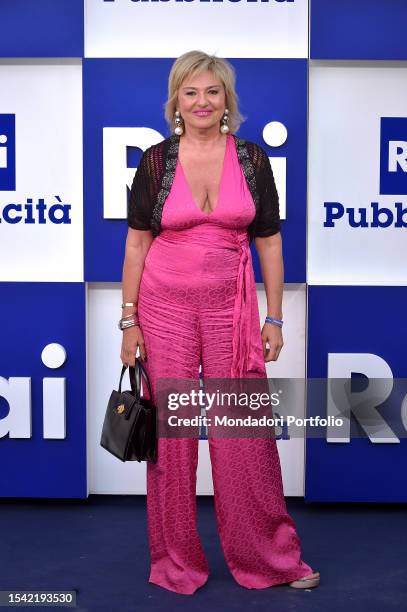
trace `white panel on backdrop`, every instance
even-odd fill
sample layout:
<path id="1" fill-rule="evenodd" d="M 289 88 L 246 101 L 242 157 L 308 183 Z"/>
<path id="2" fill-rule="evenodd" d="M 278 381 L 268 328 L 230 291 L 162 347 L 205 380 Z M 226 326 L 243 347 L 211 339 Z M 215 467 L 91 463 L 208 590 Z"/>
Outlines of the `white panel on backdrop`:
<path id="1" fill-rule="evenodd" d="M 12 117 L 15 124 L 15 161 L 16 189 L 12 191 L 0 183 L 0 213 L 1 229 L 0 252 L 0 281 L 74 282 L 83 280 L 83 198 L 82 175 L 82 71 L 81 60 L 40 60 L 0 60 L 0 129 L 6 117 Z M 13 163 L 10 157 L 8 163 Z"/>
<path id="2" fill-rule="evenodd" d="M 308 51 L 308 0 L 280 0 L 232 2 L 228 1 L 182 2 L 175 0 L 164 2 L 149 1 L 135 2 L 128 0 L 85 0 L 85 57 L 125 57 L 172 58 L 192 49 L 201 49 L 209 53 L 215 53 L 219 56 L 239 58 L 306 58 Z"/>
<path id="3" fill-rule="evenodd" d="M 407 253 L 406 242 L 407 210 L 403 221 L 397 220 L 397 210 L 407 209 L 407 195 L 404 188 L 381 192 L 381 156 L 386 152 L 391 163 L 391 147 L 394 141 L 406 141 L 407 93 L 407 64 L 402 62 L 397 65 L 362 64 L 355 62 L 351 64 L 329 64 L 322 62 L 310 62 L 309 157 L 308 252 L 308 273 L 307 280 L 309 284 L 368 285 L 407 285 Z M 384 142 L 381 126 L 382 118 L 397 118 L 392 140 Z M 374 219 L 374 208 L 384 208 L 378 221 Z M 400 163 L 400 154 L 397 169 L 399 175 L 406 171 Z M 353 226 L 353 216 L 358 222 L 361 218 L 363 226 Z M 388 175 L 393 172 L 390 163 L 385 168 Z M 390 218 L 387 228 L 379 226 Z M 397 134 L 397 124 L 401 128 Z"/>
<path id="4" fill-rule="evenodd" d="M 117 327 L 117 322 L 120 316 L 121 288 L 120 283 L 88 283 L 88 302 L 87 319 L 88 355 L 87 378 L 88 400 L 88 443 L 89 493 L 106 494 L 146 494 L 146 463 L 128 462 L 124 463 L 112 456 L 100 446 L 100 436 L 107 403 L 113 388 L 117 390 L 122 366 L 120 356 L 122 333 Z M 286 285 L 283 299 L 283 310 L 285 319 L 284 346 L 278 361 L 267 364 L 267 374 L 269 378 L 275 377 L 304 379 L 305 373 L 305 285 Z M 285 495 L 303 495 L 304 453 L 304 438 L 292 438 L 277 441 L 281 462 Z M 197 475 L 197 494 L 213 494 L 213 488 L 208 444 L 207 440 L 200 440 L 199 459 Z M 263 284 L 257 284 L 257 294 L 259 302 L 260 320 L 264 320 L 267 308 Z M 305 406 L 304 394 L 299 391 L 296 400 L 299 406 Z M 123 380 L 122 389 L 129 389 L 130 385 L 127 372 Z M 295 412 L 299 417 L 303 416 L 300 410 Z"/>
<path id="5" fill-rule="evenodd" d="M 295 409 L 294 413 L 300 418 L 305 417 L 305 392 L 306 314 L 306 284 L 289 284 L 284 286 L 282 309 L 284 324 L 282 329 L 284 344 L 277 361 L 266 363 L 267 378 L 271 379 L 276 378 L 288 378 L 295 379 L 295 402 L 300 409 Z M 304 496 L 304 456 L 305 450 L 304 437 L 293 437 L 288 440 L 278 440 L 277 442 L 281 464 L 284 490 L 285 496 Z M 257 283 L 257 293 L 261 326 L 264 321 L 267 311 L 267 304 L 266 295 L 263 284 Z"/>
<path id="6" fill-rule="evenodd" d="M 113 456 L 100 446 L 100 437 L 108 401 L 112 390 L 118 388 L 122 366 L 120 357 L 122 333 L 116 325 L 121 315 L 121 284 L 115 283 L 87 284 L 88 301 L 87 312 L 87 336 L 88 340 L 87 359 L 88 418 L 87 435 L 87 446 L 89 494 L 126 494 L 130 493 L 145 494 L 146 490 L 146 462 L 122 462 Z M 131 389 L 127 370 L 122 383 L 122 390 Z"/>

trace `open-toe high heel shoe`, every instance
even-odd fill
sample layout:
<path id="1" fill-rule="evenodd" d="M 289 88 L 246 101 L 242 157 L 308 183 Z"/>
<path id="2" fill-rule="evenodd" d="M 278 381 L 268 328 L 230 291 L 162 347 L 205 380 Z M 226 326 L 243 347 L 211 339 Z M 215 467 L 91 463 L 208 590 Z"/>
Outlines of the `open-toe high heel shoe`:
<path id="1" fill-rule="evenodd" d="M 314 572 L 314 573 L 297 580 L 288 583 L 290 587 L 297 588 L 310 588 L 317 587 L 320 582 L 320 576 L 319 572 Z"/>

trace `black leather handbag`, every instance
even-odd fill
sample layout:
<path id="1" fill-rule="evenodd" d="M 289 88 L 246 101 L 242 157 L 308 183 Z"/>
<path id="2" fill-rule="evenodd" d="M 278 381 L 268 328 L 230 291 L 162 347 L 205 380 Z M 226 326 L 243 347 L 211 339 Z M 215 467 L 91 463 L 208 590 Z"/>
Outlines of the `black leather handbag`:
<path id="1" fill-rule="evenodd" d="M 135 359 L 135 366 L 129 366 L 129 376 L 132 390 L 121 391 L 122 379 L 127 366 L 123 364 L 118 391 L 113 390 L 108 403 L 103 425 L 100 445 L 122 461 L 147 461 L 157 463 L 157 446 L 156 427 L 157 411 L 152 401 L 151 385 L 146 372 L 138 358 Z M 150 399 L 140 397 L 142 374 L 147 384 Z"/>

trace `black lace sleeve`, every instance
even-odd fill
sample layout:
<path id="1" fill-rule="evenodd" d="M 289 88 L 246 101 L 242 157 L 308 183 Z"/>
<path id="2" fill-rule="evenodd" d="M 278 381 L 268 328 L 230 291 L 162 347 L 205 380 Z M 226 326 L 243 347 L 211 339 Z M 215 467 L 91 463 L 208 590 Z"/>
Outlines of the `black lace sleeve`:
<path id="1" fill-rule="evenodd" d="M 127 206 L 127 222 L 129 227 L 140 230 L 151 230 L 151 224 L 152 203 L 151 190 L 151 184 L 149 172 L 149 149 L 147 149 L 142 156 L 134 176 L 131 189 L 129 194 Z"/>
<path id="2" fill-rule="evenodd" d="M 255 230 L 254 237 L 265 237 L 273 235 L 279 232 L 281 227 L 281 223 L 279 211 L 279 199 L 272 169 L 269 158 L 266 152 L 259 146 L 259 154 L 257 178 L 258 183 L 257 185 L 259 197 L 259 212 Z"/>

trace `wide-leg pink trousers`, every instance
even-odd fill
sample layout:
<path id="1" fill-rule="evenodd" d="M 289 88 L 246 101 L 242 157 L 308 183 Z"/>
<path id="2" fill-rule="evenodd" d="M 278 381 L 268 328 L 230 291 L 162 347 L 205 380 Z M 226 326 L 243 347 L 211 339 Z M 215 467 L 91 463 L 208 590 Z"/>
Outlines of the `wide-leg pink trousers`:
<path id="1" fill-rule="evenodd" d="M 225 439 L 209 437 L 217 528 L 226 562 L 235 581 L 243 587 L 258 589 L 288 582 L 312 573 L 312 568 L 301 560 L 301 550 L 295 524 L 287 512 L 283 491 L 280 461 L 275 438 L 253 439 L 243 438 Z M 144 364 L 150 379 L 154 399 L 157 378 L 199 378 L 199 367 L 202 360 L 203 378 L 226 378 L 231 376 L 233 325 L 235 295 L 233 291 L 216 292 L 211 300 L 210 291 L 203 301 L 198 292 L 189 291 L 188 304 L 183 295 L 173 294 L 170 282 L 167 290 L 162 292 L 158 303 L 151 290 L 154 279 L 145 274 L 140 287 L 138 311 L 148 359 Z M 157 464 L 147 463 L 147 514 L 151 567 L 149 582 L 181 594 L 192 594 L 208 580 L 209 568 L 197 529 L 196 512 L 196 478 L 199 439 L 159 438 Z"/>

